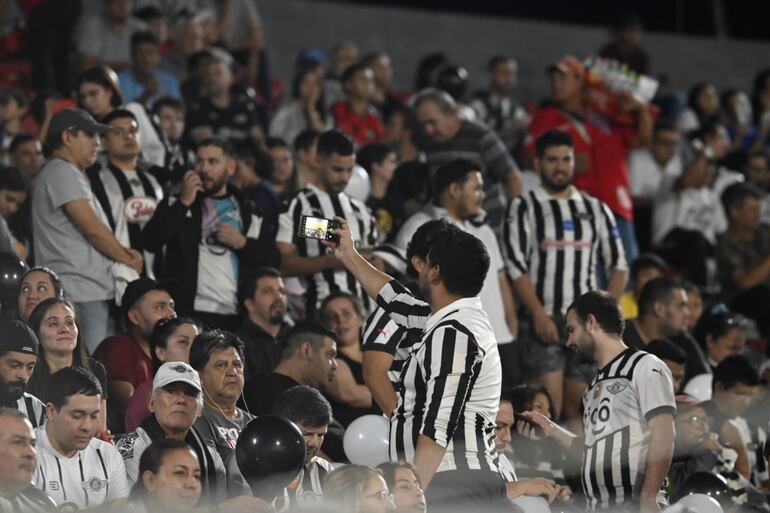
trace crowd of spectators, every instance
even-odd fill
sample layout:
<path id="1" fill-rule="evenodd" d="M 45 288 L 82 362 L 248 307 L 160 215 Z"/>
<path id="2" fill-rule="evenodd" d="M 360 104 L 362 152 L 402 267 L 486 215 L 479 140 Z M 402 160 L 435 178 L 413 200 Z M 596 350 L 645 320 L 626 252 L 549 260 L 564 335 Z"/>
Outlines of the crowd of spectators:
<path id="1" fill-rule="evenodd" d="M 760 70 L 746 88 L 720 91 L 712 84 L 696 82 L 686 94 L 659 96 L 648 103 L 631 94 L 618 94 L 622 116 L 610 117 L 587 101 L 589 65 L 572 55 L 544 65 L 551 92 L 537 105 L 517 97 L 518 68 L 513 52 L 488 56 L 486 88 L 471 92 L 467 69 L 442 53 L 423 57 L 412 91 L 395 88 L 388 50 L 341 41 L 327 53 L 311 47 L 296 55 L 293 77 L 272 77 L 263 23 L 254 0 L 0 0 L 0 64 L 17 72 L 0 78 L 0 251 L 23 263 L 13 301 L 2 303 L 0 339 L 0 405 L 22 411 L 37 430 L 39 465 L 32 465 L 37 491 L 0 485 L 0 501 L 47 511 L 50 499 L 84 509 L 126 499 L 136 511 L 183 511 L 205 503 L 220 511 L 260 511 L 272 507 L 251 496 L 232 454 L 239 434 L 253 417 L 276 412 L 297 423 L 308 445 L 302 472 L 271 506 L 280 511 L 306 506 L 322 496 L 353 511 L 423 512 L 428 507 L 413 462 L 390 462 L 378 468 L 350 465 L 342 444 L 346 427 L 362 415 L 391 415 L 397 407 L 400 372 L 423 331 L 398 328 L 321 241 L 299 235 L 303 216 L 345 219 L 359 251 L 372 265 L 424 293 L 416 279 L 431 250 L 422 228 L 441 218 L 481 240 L 492 261 L 479 296 L 498 342 L 503 382 L 494 437 L 511 511 L 520 496 L 542 497 L 570 511 L 586 507 L 575 437 L 583 437 L 583 392 L 592 390 L 596 364 L 580 362 L 568 348 L 567 306 L 587 291 L 605 289 L 618 301 L 626 320 L 622 338 L 628 347 L 654 354 L 670 369 L 676 400 L 674 455 L 666 490 L 674 500 L 689 475 L 702 470 L 725 476 L 735 505 L 769 512 L 770 475 L 764 451 L 770 390 L 770 70 Z M 626 16 L 601 54 L 650 77 L 658 70 L 639 43 L 640 21 Z M 0 480 L 16 480 L 4 468 L 12 439 L 28 439 L 21 417 L 0 409 Z M 56 490 L 46 485 L 57 464 L 70 467 L 79 453 L 81 479 L 58 477 Z"/>

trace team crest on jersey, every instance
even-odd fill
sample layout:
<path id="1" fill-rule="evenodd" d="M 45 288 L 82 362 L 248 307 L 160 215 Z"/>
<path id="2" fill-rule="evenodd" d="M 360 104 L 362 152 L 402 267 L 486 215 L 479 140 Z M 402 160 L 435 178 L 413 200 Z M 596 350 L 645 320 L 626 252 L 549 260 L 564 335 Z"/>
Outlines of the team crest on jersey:
<path id="1" fill-rule="evenodd" d="M 97 477 L 91 477 L 91 478 L 81 483 L 82 487 L 87 491 L 98 492 L 107 486 L 108 482 L 106 479 L 101 479 Z"/>
<path id="2" fill-rule="evenodd" d="M 617 382 L 607 386 L 607 391 L 614 395 L 615 395 L 621 392 L 627 388 L 629 386 L 625 383 L 621 382 Z"/>

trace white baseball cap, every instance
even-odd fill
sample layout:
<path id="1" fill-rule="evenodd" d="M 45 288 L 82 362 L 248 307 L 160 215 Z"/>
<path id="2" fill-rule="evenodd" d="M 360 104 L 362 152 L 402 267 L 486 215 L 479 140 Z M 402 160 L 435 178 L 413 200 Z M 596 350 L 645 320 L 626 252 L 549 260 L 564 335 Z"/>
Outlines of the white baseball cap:
<path id="1" fill-rule="evenodd" d="M 182 362 L 166 362 L 158 370 L 153 380 L 153 385 L 152 390 L 155 391 L 172 383 L 181 382 L 188 384 L 199 391 L 202 391 L 202 387 L 198 373 L 189 364 Z"/>

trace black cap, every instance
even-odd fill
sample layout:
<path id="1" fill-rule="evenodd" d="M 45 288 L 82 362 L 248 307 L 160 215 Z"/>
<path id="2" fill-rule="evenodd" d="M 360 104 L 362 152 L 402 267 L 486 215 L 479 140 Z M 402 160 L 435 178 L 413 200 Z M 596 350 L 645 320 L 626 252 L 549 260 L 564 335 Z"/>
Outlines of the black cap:
<path id="1" fill-rule="evenodd" d="M 65 108 L 53 115 L 50 122 L 47 136 L 48 140 L 54 140 L 60 136 L 64 131 L 71 130 L 81 130 L 92 135 L 106 133 L 112 128 L 108 125 L 98 123 L 87 111 L 77 108 Z"/>
<path id="2" fill-rule="evenodd" d="M 24 323 L 18 320 L 2 320 L 0 323 L 0 351 L 5 352 L 19 352 L 34 355 L 38 354 L 39 341 L 34 332 Z"/>
<path id="3" fill-rule="evenodd" d="M 148 292 L 154 290 L 160 290 L 168 292 L 173 298 L 174 294 L 176 282 L 171 280 L 159 282 L 147 277 L 142 277 L 133 281 L 127 285 L 121 300 L 121 307 L 124 313 L 128 312 L 140 298 Z"/>

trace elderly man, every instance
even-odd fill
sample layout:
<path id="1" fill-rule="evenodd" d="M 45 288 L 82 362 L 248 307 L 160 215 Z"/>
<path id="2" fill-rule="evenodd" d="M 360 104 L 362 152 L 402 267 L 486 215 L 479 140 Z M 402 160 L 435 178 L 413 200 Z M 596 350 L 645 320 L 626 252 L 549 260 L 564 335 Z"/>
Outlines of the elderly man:
<path id="1" fill-rule="evenodd" d="M 22 413 L 10 408 L 0 408 L 0 511 L 4 512 L 9 511 L 13 512 L 20 511 L 35 513 L 57 511 L 55 502 L 42 491 L 34 487 L 31 483 L 37 464 L 37 453 L 35 448 L 36 436 L 31 424 Z"/>

